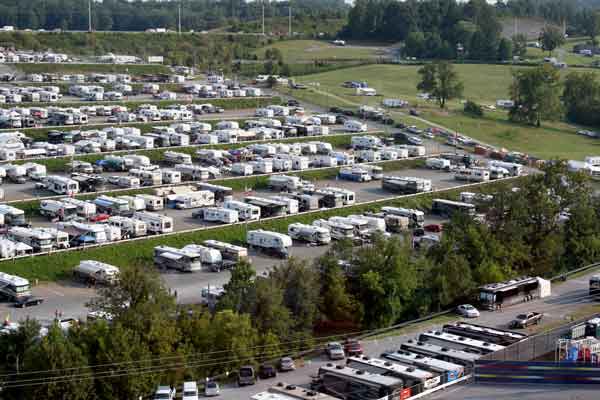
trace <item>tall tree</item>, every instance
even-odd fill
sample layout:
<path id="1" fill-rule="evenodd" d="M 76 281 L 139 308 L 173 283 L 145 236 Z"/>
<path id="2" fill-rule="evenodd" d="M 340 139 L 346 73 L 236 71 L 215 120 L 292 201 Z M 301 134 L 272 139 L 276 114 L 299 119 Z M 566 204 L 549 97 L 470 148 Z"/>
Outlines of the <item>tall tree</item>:
<path id="1" fill-rule="evenodd" d="M 520 57 L 524 57 L 526 55 L 527 51 L 527 36 L 521 33 L 522 34 L 517 34 L 512 37 L 513 53 L 515 55 Z"/>
<path id="2" fill-rule="evenodd" d="M 447 101 L 462 96 L 464 87 L 462 82 L 459 80 L 458 75 L 451 64 L 446 62 L 439 62 L 432 64 L 428 64 L 422 67 L 418 72 L 421 76 L 421 80 L 417 85 L 417 89 L 430 93 L 438 102 L 441 109 L 445 108 Z"/>
<path id="3" fill-rule="evenodd" d="M 582 27 L 586 35 L 589 36 L 593 43 L 597 44 L 596 38 L 600 30 L 600 13 L 594 10 L 583 10 Z"/>
<path id="4" fill-rule="evenodd" d="M 562 107 L 560 101 L 561 88 L 560 83 L 560 76 L 558 70 L 548 63 L 535 68 L 520 70 L 513 72 L 513 81 L 510 88 L 511 99 L 515 102 L 509 113 L 511 120 L 530 123 L 540 127 L 543 119 L 548 119 L 552 120 L 560 118 Z"/>
<path id="5" fill-rule="evenodd" d="M 354 297 L 348 290 L 348 284 L 347 279 L 338 262 L 338 258 L 332 252 L 328 252 L 327 254 L 317 260 L 317 265 L 321 273 L 321 313 L 330 320 L 337 321 L 341 321 L 360 322 L 362 315 L 362 311 L 359 304 Z"/>
<path id="6" fill-rule="evenodd" d="M 218 309 L 229 309 L 239 313 L 244 309 L 244 305 L 247 300 L 248 296 L 253 288 L 256 275 L 254 268 L 249 262 L 242 261 L 232 270 L 230 279 L 228 283 L 224 285 L 224 293 L 219 300 Z"/>
<path id="7" fill-rule="evenodd" d="M 548 51 L 550 56 L 554 50 L 564 44 L 565 40 L 564 36 L 561 30 L 554 26 L 548 25 L 543 28 L 540 34 L 540 42 L 544 51 Z"/>

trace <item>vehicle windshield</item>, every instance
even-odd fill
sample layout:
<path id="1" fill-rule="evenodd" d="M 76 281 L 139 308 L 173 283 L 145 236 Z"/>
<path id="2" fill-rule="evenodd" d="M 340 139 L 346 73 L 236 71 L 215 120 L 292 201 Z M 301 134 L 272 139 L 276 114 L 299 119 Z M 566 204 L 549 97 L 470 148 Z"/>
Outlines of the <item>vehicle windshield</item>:
<path id="1" fill-rule="evenodd" d="M 475 308 L 471 305 L 464 305 L 463 307 L 464 309 L 470 311 L 468 310 L 472 310 Z"/>
<path id="2" fill-rule="evenodd" d="M 18 286 L 15 288 L 15 292 L 17 293 L 21 293 L 28 292 L 30 290 L 28 285 L 23 285 L 25 286 Z"/>
<path id="3" fill-rule="evenodd" d="M 212 389 L 217 387 L 217 384 L 214 382 L 207 382 L 206 384 L 206 388 Z"/>
<path id="4" fill-rule="evenodd" d="M 520 319 L 519 320 L 523 319 L 527 319 L 527 315 L 523 314 L 518 314 L 520 315 L 517 315 L 516 319 Z"/>
<path id="5" fill-rule="evenodd" d="M 245 369 L 240 369 L 239 374 L 242 377 L 249 377 L 253 376 L 253 372 L 252 370 L 248 368 L 243 368 Z"/>
<path id="6" fill-rule="evenodd" d="M 163 399 L 167 399 L 168 400 L 170 397 L 171 396 L 167 393 L 156 393 L 154 397 L 155 400 Z"/>
<path id="7" fill-rule="evenodd" d="M 197 395 L 196 391 L 184 391 L 183 393 L 183 397 L 192 397 L 197 396 Z M 208 383 L 207 386 L 208 387 L 210 387 Z"/>

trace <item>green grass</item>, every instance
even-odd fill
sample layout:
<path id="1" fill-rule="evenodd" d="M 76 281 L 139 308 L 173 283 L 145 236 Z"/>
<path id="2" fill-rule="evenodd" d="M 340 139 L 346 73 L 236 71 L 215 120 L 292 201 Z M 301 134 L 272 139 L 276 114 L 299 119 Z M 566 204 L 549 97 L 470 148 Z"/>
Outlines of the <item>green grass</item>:
<path id="1" fill-rule="evenodd" d="M 277 42 L 256 51 L 257 56 L 262 59 L 267 49 L 271 48 L 275 48 L 280 50 L 286 63 L 294 63 L 325 59 L 356 60 L 361 60 L 375 58 L 379 57 L 385 54 L 383 47 L 367 46 L 353 46 L 345 47 L 332 45 L 330 41 L 312 40 L 286 40 Z"/>
<path id="2" fill-rule="evenodd" d="M 488 144 L 530 154 L 543 159 L 554 158 L 582 159 L 586 156 L 596 154 L 599 149 L 600 141 L 575 134 L 580 127 L 560 121 L 555 122 L 545 121 L 540 128 L 509 122 L 505 111 L 486 111 L 484 118 L 472 118 L 462 113 L 462 105 L 458 100 L 448 103 L 449 111 L 441 112 L 434 103 L 417 99 L 418 66 L 378 65 L 370 65 L 360 67 L 306 76 L 298 80 L 308 84 L 309 90 L 299 90 L 281 89 L 284 93 L 291 94 L 299 99 L 326 107 L 336 106 L 356 108 L 362 104 L 380 105 L 383 98 L 402 98 L 421 110 L 423 119 L 462 133 Z M 495 104 L 496 100 L 508 98 L 508 89 L 513 68 L 529 68 L 498 65 L 479 65 L 457 64 L 455 68 L 464 84 L 464 98 L 473 100 L 481 104 Z M 354 90 L 341 87 L 341 83 L 348 80 L 365 80 L 372 87 L 376 88 L 381 96 L 369 97 L 359 97 L 354 94 Z M 397 120 L 413 125 L 416 121 L 403 113 L 394 111 L 390 114 Z M 594 71 L 589 69 L 578 69 L 577 71 Z M 568 68 L 563 74 L 569 73 Z"/>
<path id="3" fill-rule="evenodd" d="M 309 223 L 320 218 L 328 218 L 335 215 L 346 215 L 378 210 L 384 206 L 398 206 L 423 209 L 430 209 L 433 198 L 444 198 L 457 199 L 460 189 L 450 189 L 433 194 L 428 193 L 386 200 L 374 205 L 365 205 L 359 204 L 341 209 L 326 210 L 306 215 L 297 215 L 269 221 L 260 221 L 208 230 L 201 230 L 162 237 L 151 238 L 139 241 L 119 243 L 107 246 L 78 251 L 74 251 L 21 259 L 8 260 L 0 263 L 0 271 L 42 281 L 53 281 L 70 278 L 73 267 L 77 265 L 82 259 L 92 259 L 123 267 L 131 267 L 141 263 L 152 264 L 152 252 L 154 247 L 158 245 L 166 245 L 176 247 L 181 247 L 190 243 L 198 243 L 207 239 L 216 239 L 231 243 L 244 244 L 246 231 L 252 229 L 263 229 L 282 232 L 287 232 L 287 225 L 294 222 Z M 505 182 L 494 182 L 478 187 L 483 191 L 492 191 L 500 186 L 504 186 Z"/>

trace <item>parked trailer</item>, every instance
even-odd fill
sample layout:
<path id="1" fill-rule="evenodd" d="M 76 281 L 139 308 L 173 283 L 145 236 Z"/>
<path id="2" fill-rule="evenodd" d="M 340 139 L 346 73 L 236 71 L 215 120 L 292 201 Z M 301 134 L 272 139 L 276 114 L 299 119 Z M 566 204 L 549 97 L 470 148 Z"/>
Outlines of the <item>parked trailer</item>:
<path id="1" fill-rule="evenodd" d="M 508 170 L 512 177 L 513 176 L 519 176 L 523 174 L 523 165 L 515 163 L 506 162 L 494 160 L 490 160 L 487 165 L 491 167 L 503 168 L 507 170 Z"/>
<path id="2" fill-rule="evenodd" d="M 27 226 L 28 224 L 25 218 L 25 212 L 22 210 L 9 205 L 4 204 L 0 204 L 0 224 L 7 226 Z"/>
<path id="3" fill-rule="evenodd" d="M 238 212 L 239 219 L 245 221 L 256 220 L 260 219 L 261 215 L 261 210 L 259 207 L 249 204 L 235 200 L 225 200 L 223 207 L 229 209 L 234 210 Z"/>
<path id="4" fill-rule="evenodd" d="M 55 228 L 41 227 L 35 229 L 38 231 L 43 232 L 51 236 L 52 240 L 52 247 L 56 249 L 65 249 L 70 247 L 69 238 L 68 233 L 59 230 Z"/>
<path id="5" fill-rule="evenodd" d="M 98 211 L 104 213 L 111 215 L 130 215 L 131 213 L 128 201 L 123 199 L 102 195 L 93 200 L 96 206 Z"/>
<path id="6" fill-rule="evenodd" d="M 139 181 L 136 186 L 157 186 L 163 184 L 162 177 L 163 175 L 161 170 L 151 170 L 132 169 L 128 172 L 132 177 L 137 178 Z M 130 187 L 135 187 L 136 183 L 134 181 L 127 183 Z M 127 185 L 124 182 L 123 186 Z"/>
<path id="7" fill-rule="evenodd" d="M 170 164 L 192 164 L 192 157 L 190 154 L 178 152 L 170 151 L 166 151 L 164 154 L 164 162 Z"/>
<path id="8" fill-rule="evenodd" d="M 108 240 L 104 225 L 82 223 L 75 221 L 69 221 L 69 222 L 58 223 L 58 229 L 68 233 L 72 244 L 77 245 L 101 244 L 108 241 Z"/>
<path id="9" fill-rule="evenodd" d="M 387 215 L 394 215 L 408 218 L 410 227 L 416 228 L 424 226 L 425 222 L 425 215 L 423 211 L 413 209 L 409 209 L 393 207 L 382 207 L 381 211 Z"/>
<path id="10" fill-rule="evenodd" d="M 287 209 L 287 214 L 297 214 L 299 211 L 299 204 L 298 200 L 283 196 L 269 196 L 269 199 L 272 200 L 280 202 L 285 204 Z"/>
<path id="11" fill-rule="evenodd" d="M 69 204 L 75 206 L 76 211 L 76 215 L 80 216 L 84 218 L 88 218 L 96 215 L 97 208 L 95 204 L 91 202 L 69 197 L 70 198 L 64 198 L 60 200 L 64 204 Z"/>
<path id="12" fill-rule="evenodd" d="M 187 250 L 195 252 L 200 255 L 200 260 L 202 264 L 202 268 L 214 272 L 220 272 L 224 268 L 233 266 L 235 264 L 228 261 L 224 262 L 222 255 L 220 251 L 216 249 L 200 245 L 194 244 L 190 244 L 185 246 L 182 250 Z"/>
<path id="13" fill-rule="evenodd" d="M 289 250 L 292 245 L 292 239 L 287 235 L 277 232 L 268 231 L 258 229 L 260 230 L 252 230 L 247 232 L 246 241 L 251 248 L 257 248 L 269 253 L 271 253 L 283 258 L 287 258 L 289 255 Z"/>
<path id="14" fill-rule="evenodd" d="M 268 184 L 269 189 L 273 190 L 286 191 L 295 191 L 301 189 L 305 184 L 300 177 L 296 176 L 277 175 L 273 175 L 269 177 Z"/>
<path id="15" fill-rule="evenodd" d="M 451 164 L 450 160 L 442 158 L 428 158 L 426 161 L 426 167 L 432 169 L 447 171 L 451 170 Z"/>
<path id="16" fill-rule="evenodd" d="M 186 194 L 173 195 L 167 196 L 169 205 L 177 209 L 187 209 L 203 207 L 207 206 L 211 206 L 215 204 L 215 196 L 213 192 L 205 190 L 200 191 L 190 192 Z"/>
<path id="17" fill-rule="evenodd" d="M 300 223 L 293 223 L 288 226 L 288 234 L 292 239 L 304 241 L 321 245 L 327 244 L 331 242 L 331 236 L 329 230 L 326 228 L 313 225 L 308 225 Z"/>
<path id="18" fill-rule="evenodd" d="M 144 203 L 146 210 L 151 211 L 156 211 L 163 210 L 164 208 L 164 202 L 162 197 L 151 195 L 143 194 L 138 195 L 134 196 L 144 201 Z"/>
<path id="19" fill-rule="evenodd" d="M 201 256 L 198 252 L 187 249 L 181 249 L 165 246 L 155 246 L 153 254 L 154 264 L 160 268 L 175 269 L 184 272 L 193 272 L 202 270 Z"/>
<path id="20" fill-rule="evenodd" d="M 212 192 L 214 195 L 214 200 L 219 202 L 223 202 L 227 197 L 233 196 L 234 192 L 232 188 L 224 186 L 217 185 L 206 183 L 198 183 L 194 185 L 201 191 L 203 190 Z"/>
<path id="21" fill-rule="evenodd" d="M 259 208 L 261 217 L 264 218 L 286 215 L 287 211 L 287 204 L 288 203 L 261 197 L 255 196 L 248 196 L 244 198 L 244 202 L 255 206 Z"/>
<path id="22" fill-rule="evenodd" d="M 53 248 L 53 240 L 51 235 L 45 232 L 30 228 L 20 227 L 10 227 L 7 232 L 7 238 L 11 240 L 25 244 L 32 247 L 34 253 L 43 252 L 50 252 Z"/>
<path id="23" fill-rule="evenodd" d="M 30 288 L 30 284 L 28 280 L 24 278 L 15 275 L 11 275 L 1 272 L 0 273 L 0 295 L 1 295 L 9 300 L 17 300 L 21 298 L 25 298 L 31 296 Z"/>
<path id="24" fill-rule="evenodd" d="M 359 166 L 352 166 L 354 167 L 341 168 L 337 176 L 341 179 L 348 180 L 358 182 L 366 182 L 371 181 L 371 177 L 367 170 Z"/>
<path id="25" fill-rule="evenodd" d="M 333 221 L 329 221 L 324 219 L 320 219 L 313 221 L 312 225 L 323 228 L 328 230 L 332 239 L 340 240 L 347 239 L 354 239 L 354 227 L 350 224 Z"/>
<path id="26" fill-rule="evenodd" d="M 119 216 L 111 216 L 107 221 L 108 225 L 116 227 L 120 229 L 124 237 L 129 238 L 141 237 L 147 235 L 147 227 L 145 222 L 131 218 L 127 217 Z"/>
<path id="27" fill-rule="evenodd" d="M 197 213 L 192 215 L 193 217 L 200 216 L 204 221 L 211 222 L 218 222 L 228 224 L 237 223 L 239 220 L 239 216 L 236 210 L 229 209 L 221 207 L 207 207 L 200 209 Z"/>
<path id="28" fill-rule="evenodd" d="M 412 194 L 428 192 L 432 190 L 432 184 L 431 180 L 413 177 L 407 177 L 385 176 L 382 180 L 382 188 L 391 191 L 402 194 Z"/>
<path id="29" fill-rule="evenodd" d="M 206 246 L 220 251 L 222 256 L 224 260 L 232 261 L 236 263 L 248 259 L 248 253 L 247 249 L 243 247 L 237 246 L 224 242 L 213 240 L 205 240 L 202 244 Z"/>
<path id="30" fill-rule="evenodd" d="M 464 376 L 464 366 L 446 361 L 437 359 L 419 354 L 401 350 L 394 352 L 387 352 L 382 354 L 383 358 L 402 363 L 412 365 L 420 369 L 431 371 L 439 374 L 442 378 L 442 383 L 452 382 Z"/>
<path id="31" fill-rule="evenodd" d="M 94 284 L 103 284 L 112 285 L 116 283 L 119 277 L 120 269 L 116 266 L 93 260 L 83 260 L 73 270 L 73 275 L 78 279 Z"/>
<path id="32" fill-rule="evenodd" d="M 490 171 L 485 169 L 477 168 L 459 168 L 454 171 L 454 178 L 457 180 L 471 182 L 485 182 L 490 180 Z"/>
<path id="33" fill-rule="evenodd" d="M 147 226 L 147 232 L 155 234 L 161 234 L 173 232 L 173 218 L 167 216 L 145 212 L 141 211 L 142 212 L 135 212 L 133 215 L 133 219 L 139 220 L 145 222 Z"/>
<path id="34" fill-rule="evenodd" d="M 67 202 L 54 200 L 41 200 L 39 211 L 41 215 L 46 217 L 50 219 L 57 219 L 61 221 L 66 221 L 71 220 L 77 217 L 77 206 L 73 204 Z"/>
<path id="35" fill-rule="evenodd" d="M 146 207 L 144 200 L 140 198 L 133 196 L 128 196 L 125 195 L 121 196 L 117 196 L 116 199 L 122 200 L 126 202 L 128 205 L 129 211 L 125 214 L 131 214 L 135 211 L 143 211 L 147 208 Z"/>

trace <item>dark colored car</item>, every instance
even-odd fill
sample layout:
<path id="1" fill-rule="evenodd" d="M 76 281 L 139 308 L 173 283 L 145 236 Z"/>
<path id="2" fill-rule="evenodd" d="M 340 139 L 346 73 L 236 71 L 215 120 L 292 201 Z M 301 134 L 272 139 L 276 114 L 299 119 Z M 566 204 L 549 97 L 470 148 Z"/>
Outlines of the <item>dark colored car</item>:
<path id="1" fill-rule="evenodd" d="M 30 296 L 26 297 L 20 298 L 15 301 L 14 306 L 18 308 L 22 308 L 39 305 L 43 303 L 44 299 L 40 297 L 33 296 Z"/>
<path id="2" fill-rule="evenodd" d="M 264 379 L 275 378 L 277 375 L 277 371 L 275 367 L 273 365 L 269 364 L 262 364 L 259 368 L 258 375 L 260 379 Z"/>
<path id="3" fill-rule="evenodd" d="M 339 107 L 331 107 L 329 110 L 329 112 L 334 113 L 341 113 L 344 111 Z"/>
<path id="4" fill-rule="evenodd" d="M 415 116 L 419 116 L 420 114 L 420 112 L 415 109 L 411 109 L 409 112 L 410 115 Z"/>
<path id="5" fill-rule="evenodd" d="M 418 237 L 424 236 L 425 234 L 425 230 L 422 228 L 415 228 L 413 231 L 413 236 Z"/>
<path id="6" fill-rule="evenodd" d="M 443 228 L 441 224 L 429 224 L 424 227 L 424 230 L 428 232 L 432 232 L 437 233 L 442 232 Z"/>
<path id="7" fill-rule="evenodd" d="M 345 116 L 337 116 L 336 119 L 336 124 L 344 124 L 345 122 L 349 120 L 349 118 Z"/>
<path id="8" fill-rule="evenodd" d="M 362 355 L 363 353 L 363 349 L 361 344 L 358 340 L 352 339 L 347 339 L 344 343 L 344 350 L 347 356 L 351 357 L 352 356 Z"/>
<path id="9" fill-rule="evenodd" d="M 295 107 L 300 106 L 300 104 L 297 100 L 291 99 L 289 101 L 288 99 L 287 105 L 291 107 Z"/>
<path id="10" fill-rule="evenodd" d="M 256 383 L 254 368 L 251 366 L 243 366 L 239 368 L 238 375 L 238 386 L 253 385 Z"/>

